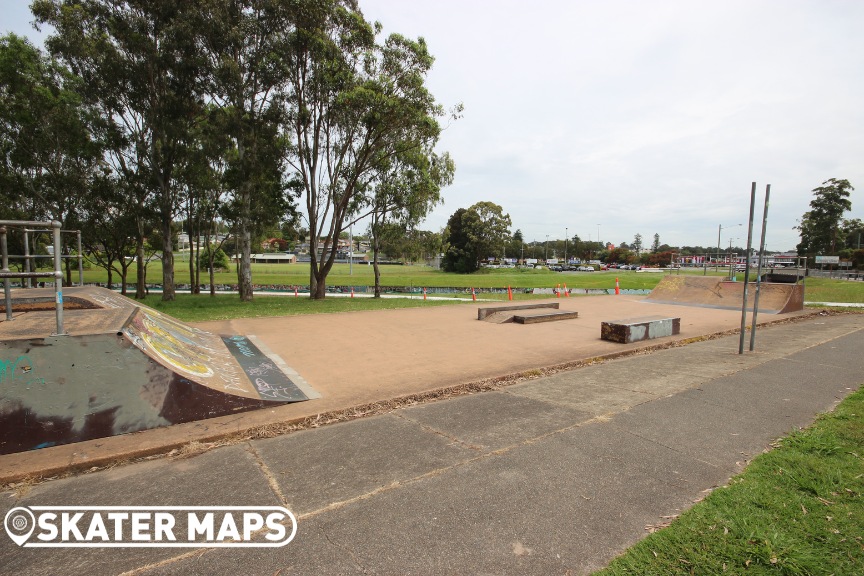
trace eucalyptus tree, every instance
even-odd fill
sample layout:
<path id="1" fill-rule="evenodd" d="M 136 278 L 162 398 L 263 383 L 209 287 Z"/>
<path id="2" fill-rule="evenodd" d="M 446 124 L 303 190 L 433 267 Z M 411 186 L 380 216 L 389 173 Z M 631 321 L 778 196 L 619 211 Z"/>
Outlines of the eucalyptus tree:
<path id="1" fill-rule="evenodd" d="M 211 108 L 211 121 L 221 130 L 224 141 L 224 162 L 223 181 L 226 197 L 221 209 L 224 216 L 232 221 L 239 255 L 238 282 L 241 301 L 252 300 L 251 246 L 253 237 L 264 229 L 277 225 L 292 209 L 292 201 L 296 195 L 285 177 L 286 140 L 281 132 L 288 63 L 288 38 L 295 26 L 298 7 L 294 3 L 281 0 L 204 0 L 204 9 L 208 25 L 202 36 L 205 53 L 212 76 L 208 91 Z"/>
<path id="2" fill-rule="evenodd" d="M 10 34 L 0 38 L 0 202 L 11 208 L 11 215 L 28 220 L 55 220 L 70 228 L 79 228 L 81 204 L 93 179 L 99 172 L 99 147 L 92 137 L 92 118 L 78 94 L 81 81 L 59 63 L 44 54 L 23 37 Z M 64 242 L 64 254 L 69 252 Z"/>
<path id="3" fill-rule="evenodd" d="M 90 194 L 85 197 L 82 208 L 83 217 L 82 236 L 82 243 L 90 258 L 96 265 L 107 270 L 108 288 L 113 287 L 115 272 L 120 276 L 121 294 L 127 295 L 127 281 L 129 270 L 136 254 L 139 223 L 139 215 L 135 210 L 135 196 L 124 189 L 125 182 L 111 174 L 95 180 Z"/>
<path id="4" fill-rule="evenodd" d="M 385 166 L 371 184 L 371 193 L 368 200 L 371 214 L 370 228 L 372 239 L 374 278 L 374 297 L 380 297 L 380 279 L 379 257 L 382 235 L 406 234 L 424 219 L 430 210 L 441 202 L 440 189 L 453 181 L 454 163 L 447 153 L 438 156 L 427 147 L 416 143 L 404 143 L 404 149 L 397 155 L 387 161 Z"/>
<path id="5" fill-rule="evenodd" d="M 312 298 L 324 298 L 326 278 L 335 261 L 339 236 L 353 222 L 374 211 L 369 194 L 370 184 L 387 162 L 401 151 L 405 142 L 419 143 L 434 140 L 441 130 L 436 118 L 444 113 L 425 86 L 425 79 L 433 61 L 422 38 L 414 41 L 392 34 L 381 46 L 375 42 L 380 26 L 367 23 L 354 0 L 299 0 L 296 4 L 295 25 L 290 36 L 286 131 L 291 140 L 290 166 L 302 188 L 310 239 L 310 281 Z"/>
<path id="6" fill-rule="evenodd" d="M 843 234 L 842 218 L 845 212 L 851 210 L 850 194 L 854 189 L 848 180 L 832 178 L 823 182 L 821 186 L 813 189 L 813 198 L 810 203 L 810 210 L 804 213 L 797 228 L 801 235 L 801 241 L 797 247 L 798 255 L 813 255 L 821 253 L 837 254 L 838 244 L 842 247 L 844 241 Z"/>
<path id="7" fill-rule="evenodd" d="M 203 105 L 205 70 L 199 43 L 199 33 L 206 26 L 200 0 L 35 0 L 31 6 L 38 24 L 50 24 L 57 31 L 45 40 L 50 52 L 67 64 L 73 72 L 82 78 L 85 95 L 100 111 L 103 120 L 115 136 L 112 140 L 116 147 L 108 154 L 114 170 L 139 191 L 138 207 L 151 200 L 158 216 L 160 232 L 165 239 L 162 257 L 163 279 L 163 300 L 173 300 L 175 295 L 172 223 L 181 200 L 181 187 L 175 182 L 177 167 L 183 162 L 190 131 Z M 143 239 L 139 238 L 139 286 L 136 295 L 143 296 L 141 249 Z M 139 236 L 144 226 L 139 223 Z"/>

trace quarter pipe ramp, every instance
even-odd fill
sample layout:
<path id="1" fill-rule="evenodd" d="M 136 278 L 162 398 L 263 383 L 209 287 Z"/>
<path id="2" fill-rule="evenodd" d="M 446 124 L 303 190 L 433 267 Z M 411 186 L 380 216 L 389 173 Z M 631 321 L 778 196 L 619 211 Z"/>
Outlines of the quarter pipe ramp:
<path id="1" fill-rule="evenodd" d="M 645 300 L 649 302 L 741 310 L 742 304 L 744 283 L 723 280 L 717 277 L 700 276 L 669 275 L 662 279 Z M 804 306 L 804 293 L 803 286 L 799 284 L 761 282 L 759 286 L 759 313 L 779 314 L 802 310 Z M 748 309 L 753 310 L 757 285 L 752 281 L 748 286 Z"/>

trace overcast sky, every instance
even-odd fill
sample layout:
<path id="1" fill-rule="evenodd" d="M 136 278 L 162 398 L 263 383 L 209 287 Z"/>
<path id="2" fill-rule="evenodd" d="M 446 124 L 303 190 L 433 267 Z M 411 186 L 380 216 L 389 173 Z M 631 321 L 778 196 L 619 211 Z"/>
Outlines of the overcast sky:
<path id="1" fill-rule="evenodd" d="M 722 230 L 721 245 L 745 246 L 751 182 L 757 181 L 755 245 L 759 237 L 765 185 L 772 184 L 767 241 L 769 250 L 793 250 L 799 239 L 793 227 L 808 208 L 813 189 L 829 178 L 845 178 L 860 189 L 852 193 L 853 210 L 845 216 L 864 218 L 864 33 L 864 3 L 860 0 L 765 1 L 509 0 L 359 0 L 366 18 L 381 22 L 385 32 L 425 38 L 436 61 L 428 83 L 431 91 L 446 108 L 463 102 L 465 116 L 445 129 L 438 148 L 449 151 L 457 165 L 455 183 L 444 191 L 444 202 L 421 227 L 438 231 L 454 211 L 482 200 L 500 203 L 527 241 L 578 235 L 606 241 L 630 243 L 638 232 L 649 246 L 655 232 L 669 245 L 717 245 L 718 225 L 744 225 Z M 3 28 L 36 38 L 25 3 L 2 0 Z"/>

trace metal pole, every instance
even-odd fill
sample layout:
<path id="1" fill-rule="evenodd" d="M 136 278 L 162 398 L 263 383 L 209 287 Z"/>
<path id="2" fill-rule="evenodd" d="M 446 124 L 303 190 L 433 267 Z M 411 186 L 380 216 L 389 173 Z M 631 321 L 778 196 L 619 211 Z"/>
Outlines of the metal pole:
<path id="1" fill-rule="evenodd" d="M 9 272 L 8 265 L 7 231 L 5 227 L 0 227 L 0 252 L 2 252 L 2 271 L 4 274 Z M 13 320 L 12 313 L 12 305 L 11 298 L 10 281 L 8 277 L 4 277 L 4 289 L 6 320 L 9 321 Z"/>
<path id="2" fill-rule="evenodd" d="M 53 229 L 54 259 L 55 293 L 56 329 L 56 335 L 64 335 L 63 320 L 63 305 L 62 284 L 63 274 L 61 268 L 61 223 L 56 221 L 52 223 Z"/>
<path id="3" fill-rule="evenodd" d="M 741 327 L 739 343 L 739 354 L 743 354 L 744 350 L 744 345 L 746 324 L 749 276 L 749 256 L 752 246 L 752 238 L 755 200 L 756 186 L 756 182 L 753 182 L 751 189 L 751 198 L 749 215 L 748 234 L 746 252 L 747 265 L 745 265 L 745 271 L 743 291 L 742 316 L 741 321 Z"/>
<path id="4" fill-rule="evenodd" d="M 24 272 L 31 272 L 31 260 L 29 252 L 29 230 L 25 228 L 23 231 L 24 233 Z M 22 278 L 22 285 L 26 288 L 32 287 L 33 281 L 29 278 Z"/>
<path id="5" fill-rule="evenodd" d="M 763 256 L 765 249 L 765 245 L 767 222 L 771 185 L 769 183 L 766 187 L 760 247 L 757 268 L 757 274 L 756 291 L 754 300 L 749 351 L 754 351 L 759 299 L 760 295 L 762 263 Z"/>
<path id="6" fill-rule="evenodd" d="M 718 230 L 717 251 L 717 262 L 715 262 L 715 272 L 719 271 L 718 270 L 719 259 L 720 253 L 720 242 L 721 238 L 722 224 L 718 226 Z"/>
<path id="7" fill-rule="evenodd" d="M 83 286 L 83 259 L 82 246 L 81 231 L 77 229 L 77 240 L 78 262 L 79 282 L 79 286 Z"/>

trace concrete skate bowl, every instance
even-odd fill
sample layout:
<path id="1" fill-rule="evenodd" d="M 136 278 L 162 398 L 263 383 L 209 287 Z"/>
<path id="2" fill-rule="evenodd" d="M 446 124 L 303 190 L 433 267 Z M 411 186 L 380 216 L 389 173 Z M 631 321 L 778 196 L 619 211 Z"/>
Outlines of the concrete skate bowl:
<path id="1" fill-rule="evenodd" d="M 279 405 L 309 399 L 303 389 L 280 369 L 278 359 L 265 355 L 247 336 L 218 336 L 187 325 L 153 309 L 102 288 L 71 288 L 64 290 L 64 300 L 72 299 L 87 303 L 64 311 L 66 336 L 50 334 L 56 328 L 54 307 L 35 306 L 47 297 L 53 301 L 53 291 L 26 290 L 19 307 L 13 297 L 14 320 L 0 322 L 0 455 L 105 437 Z"/>
<path id="2" fill-rule="evenodd" d="M 671 275 L 663 278 L 644 301 L 657 303 L 740 310 L 742 306 L 744 283 L 728 281 L 708 276 L 677 276 Z M 759 286 L 759 313 L 780 314 L 803 310 L 804 306 L 804 295 L 803 286 L 799 284 L 762 282 Z M 748 294 L 747 309 L 752 310 L 754 304 L 757 284 L 751 281 L 748 285 Z"/>

